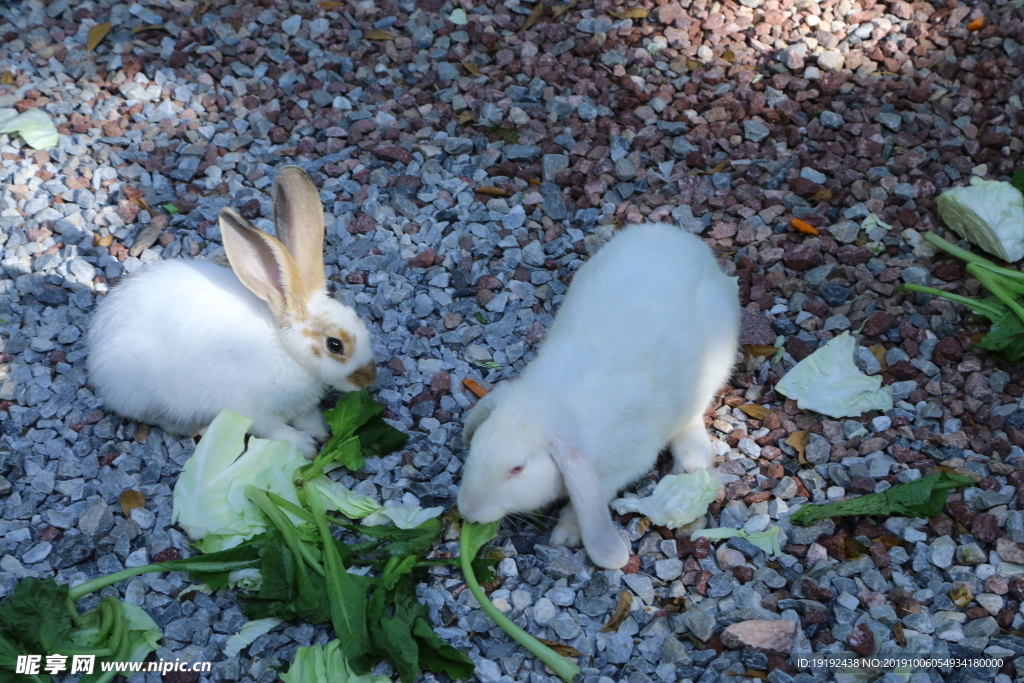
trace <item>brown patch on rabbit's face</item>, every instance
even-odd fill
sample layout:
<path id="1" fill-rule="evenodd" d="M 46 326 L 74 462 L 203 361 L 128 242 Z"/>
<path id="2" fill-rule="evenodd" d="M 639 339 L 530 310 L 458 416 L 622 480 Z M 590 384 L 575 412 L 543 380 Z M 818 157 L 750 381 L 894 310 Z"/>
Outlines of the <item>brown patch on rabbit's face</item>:
<path id="1" fill-rule="evenodd" d="M 371 361 L 354 371 L 349 377 L 349 380 L 356 386 L 360 388 L 366 388 L 373 384 L 377 376 L 375 362 Z"/>
<path id="2" fill-rule="evenodd" d="M 313 340 L 312 349 L 313 355 L 318 358 L 322 357 L 324 353 L 340 362 L 347 362 L 352 356 L 354 349 L 355 341 L 350 333 L 343 329 L 329 325 L 322 316 L 318 316 L 310 322 L 309 326 L 302 328 L 301 333 Z"/>

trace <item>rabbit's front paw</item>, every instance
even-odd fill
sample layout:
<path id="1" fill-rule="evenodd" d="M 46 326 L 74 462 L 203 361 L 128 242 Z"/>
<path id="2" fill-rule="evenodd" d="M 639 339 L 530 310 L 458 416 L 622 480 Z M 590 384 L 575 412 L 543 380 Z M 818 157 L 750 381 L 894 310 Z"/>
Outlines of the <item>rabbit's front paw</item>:
<path id="1" fill-rule="evenodd" d="M 320 441 L 324 440 L 330 436 L 330 431 L 321 413 L 318 408 L 314 408 L 313 410 L 300 415 L 292 421 L 292 425 L 298 430 L 307 434 L 314 439 Z"/>
<path id="2" fill-rule="evenodd" d="M 306 432 L 300 431 L 289 425 L 283 423 L 273 428 L 262 434 L 256 435 L 272 440 L 286 441 L 295 445 L 302 454 L 308 459 L 312 459 L 317 454 L 319 447 L 315 438 Z"/>
<path id="3" fill-rule="evenodd" d="M 567 505 L 561 512 L 559 521 L 552 531 L 550 539 L 550 545 L 556 546 L 579 547 L 582 543 L 581 533 L 576 515 L 571 505 Z"/>

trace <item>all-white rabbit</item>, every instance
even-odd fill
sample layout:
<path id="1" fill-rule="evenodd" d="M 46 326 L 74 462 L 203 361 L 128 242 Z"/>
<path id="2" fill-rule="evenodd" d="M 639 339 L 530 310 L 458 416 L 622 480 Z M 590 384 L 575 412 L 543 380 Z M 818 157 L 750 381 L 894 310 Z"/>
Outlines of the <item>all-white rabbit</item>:
<path id="1" fill-rule="evenodd" d="M 376 372 L 369 332 L 354 310 L 333 298 L 328 291 L 323 262 L 324 220 L 318 191 L 303 170 L 290 165 L 278 172 L 273 199 L 276 238 L 260 230 L 230 209 L 222 209 L 219 223 L 231 269 L 206 261 L 171 260 L 153 263 L 116 286 L 98 306 L 89 331 L 87 364 L 89 381 L 108 409 L 134 420 L 158 426 L 171 434 L 192 435 L 206 427 L 222 409 L 230 409 L 254 420 L 250 432 L 258 437 L 291 441 L 309 457 L 317 451 L 316 442 L 329 434 L 317 404 L 327 389 L 358 390 L 375 382 Z"/>
<path id="2" fill-rule="evenodd" d="M 622 488 L 651 470 L 662 447 L 670 444 L 676 473 L 710 467 L 714 453 L 702 417 L 717 391 L 729 378 L 737 350 L 740 312 L 737 281 L 722 272 L 708 246 L 699 238 L 664 223 L 626 227 L 578 270 L 550 330 L 537 355 L 518 378 L 500 384 L 474 407 L 466 421 L 463 435 L 469 450 L 458 495 L 459 510 L 470 522 L 492 522 L 510 513 L 534 510 L 569 495 L 550 540 L 553 544 L 583 544 L 595 565 L 620 569 L 629 559 L 629 548 L 613 524 L 608 504 Z"/>

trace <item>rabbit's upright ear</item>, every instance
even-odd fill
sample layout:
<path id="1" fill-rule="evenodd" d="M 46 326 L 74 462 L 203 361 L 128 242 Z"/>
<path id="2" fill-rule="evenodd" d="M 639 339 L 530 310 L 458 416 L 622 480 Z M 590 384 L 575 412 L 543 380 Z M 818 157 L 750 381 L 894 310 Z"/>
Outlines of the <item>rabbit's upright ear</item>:
<path id="1" fill-rule="evenodd" d="M 324 223 L 323 208 L 318 191 L 307 174 L 296 166 L 287 166 L 279 171 L 275 181 L 274 202 L 274 222 L 277 236 L 294 258 L 301 276 L 309 292 L 326 289 L 323 248 L 324 238 Z"/>
<path id="2" fill-rule="evenodd" d="M 260 230 L 229 208 L 220 211 L 219 220 L 224 246 L 232 269 L 244 285 L 257 296 L 268 303 L 276 320 L 282 324 L 305 311 L 303 287 L 295 262 L 285 247 L 275 238 Z"/>
<path id="3" fill-rule="evenodd" d="M 561 437 L 552 437 L 549 442 L 549 451 L 562 476 L 578 522 L 584 547 L 595 565 L 610 569 L 619 569 L 629 561 L 629 552 L 612 521 L 608 503 L 602 495 L 603 488 L 593 465 L 580 451 Z"/>

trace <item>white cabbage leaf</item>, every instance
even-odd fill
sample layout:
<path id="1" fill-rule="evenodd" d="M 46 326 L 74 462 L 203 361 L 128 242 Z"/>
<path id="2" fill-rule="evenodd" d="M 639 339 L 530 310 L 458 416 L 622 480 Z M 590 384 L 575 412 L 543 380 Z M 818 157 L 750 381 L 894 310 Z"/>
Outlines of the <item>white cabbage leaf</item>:
<path id="1" fill-rule="evenodd" d="M 240 652 L 251 644 L 259 637 L 269 632 L 285 621 L 281 618 L 272 617 L 250 621 L 244 624 L 238 632 L 227 640 L 223 649 L 224 655 L 229 658 L 237 656 Z"/>
<path id="2" fill-rule="evenodd" d="M 397 527 L 403 529 L 411 529 L 416 528 L 429 519 L 437 518 L 443 511 L 443 507 L 437 507 L 424 509 L 418 506 L 411 506 L 397 505 L 389 507 L 384 507 L 364 518 L 361 522 L 367 526 L 374 526 L 392 523 Z"/>
<path id="3" fill-rule="evenodd" d="M 39 108 L 32 108 L 19 115 L 15 109 L 0 109 L 0 134 L 19 134 L 25 143 L 37 150 L 41 150 L 56 147 L 59 143 L 59 134 L 49 115 Z"/>
<path id="4" fill-rule="evenodd" d="M 298 496 L 293 483 L 295 471 L 308 462 L 293 444 L 282 441 L 272 441 L 251 437 L 246 448 L 245 434 L 253 420 L 225 409 L 213 421 L 184 467 L 174 488 L 172 522 L 178 523 L 198 549 L 207 553 L 234 547 L 264 531 L 267 525 L 264 515 L 244 494 L 245 487 L 251 484 L 261 489 L 270 491 L 299 506 Z M 301 523 L 300 519 L 286 512 L 295 525 Z"/>
<path id="5" fill-rule="evenodd" d="M 336 638 L 325 645 L 316 645 L 298 648 L 288 671 L 279 675 L 283 683 L 393 683 L 387 676 L 369 674 L 355 675 L 341 651 L 339 642 Z"/>
<path id="6" fill-rule="evenodd" d="M 813 411 L 836 418 L 858 416 L 871 410 L 887 411 L 893 408 L 893 391 L 891 387 L 882 387 L 882 377 L 865 375 L 854 364 L 854 355 L 856 340 L 847 332 L 843 332 L 793 367 L 775 386 L 776 390 L 797 402 L 799 408 Z"/>
<path id="7" fill-rule="evenodd" d="M 661 479 L 650 496 L 643 498 L 620 498 L 612 501 L 611 506 L 617 513 L 637 512 L 646 516 L 656 525 L 674 529 L 691 523 L 706 514 L 708 506 L 715 500 L 722 483 L 704 468 L 691 474 L 667 475 Z"/>
<path id="8" fill-rule="evenodd" d="M 937 210 L 947 226 L 960 235 L 988 252 L 1008 262 L 1016 262 L 1024 257 L 1024 195 L 1008 182 L 985 180 L 973 177 L 969 186 L 952 188 L 942 193 L 937 200 Z"/>

